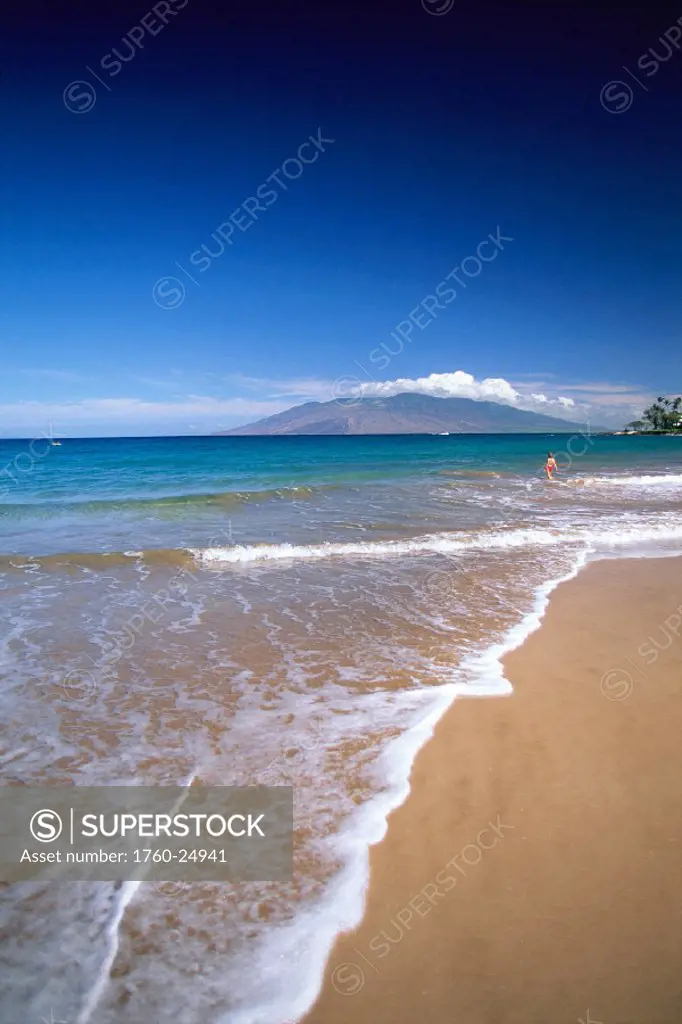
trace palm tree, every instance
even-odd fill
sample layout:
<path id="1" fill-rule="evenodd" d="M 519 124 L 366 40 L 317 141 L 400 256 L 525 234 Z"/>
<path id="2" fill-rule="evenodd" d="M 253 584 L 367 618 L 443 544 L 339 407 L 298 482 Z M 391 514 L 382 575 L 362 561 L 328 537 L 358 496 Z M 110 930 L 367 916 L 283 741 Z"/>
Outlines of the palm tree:
<path id="1" fill-rule="evenodd" d="M 679 410 L 682 405 L 682 396 L 671 399 L 659 395 L 655 402 L 643 412 L 644 421 L 635 421 L 629 425 L 636 429 L 646 429 L 661 432 L 677 431 L 682 429 L 682 415 Z M 634 424 L 643 423 L 641 428 Z"/>
<path id="2" fill-rule="evenodd" d="M 660 421 L 662 410 L 661 400 L 658 400 L 644 410 L 643 417 L 648 425 L 648 429 L 655 430 L 660 429 Z"/>
<path id="3" fill-rule="evenodd" d="M 677 429 L 679 425 L 679 408 L 682 401 L 682 397 L 678 397 L 672 400 L 668 399 L 664 399 L 665 411 L 663 417 L 664 425 L 664 429 L 669 431 Z"/>

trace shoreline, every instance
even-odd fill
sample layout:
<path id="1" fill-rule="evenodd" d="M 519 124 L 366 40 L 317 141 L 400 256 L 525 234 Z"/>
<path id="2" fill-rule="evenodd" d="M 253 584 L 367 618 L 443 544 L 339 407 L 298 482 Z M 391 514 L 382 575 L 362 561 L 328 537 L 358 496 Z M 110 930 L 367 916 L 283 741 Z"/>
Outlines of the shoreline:
<path id="1" fill-rule="evenodd" d="M 481 984 L 474 984 L 469 970 L 463 986 L 457 963 L 468 950 L 464 925 L 450 919 L 453 908 L 465 898 L 467 918 L 477 922 L 477 947 L 504 946 L 479 917 L 490 901 L 485 898 L 486 877 L 496 878 L 495 855 L 482 853 L 511 836 L 504 849 L 518 850 L 518 826 L 502 817 L 495 820 L 490 785 L 509 799 L 514 779 L 523 785 L 526 772 L 539 770 L 522 741 L 530 723 L 535 726 L 531 746 L 539 747 L 540 771 L 544 756 L 554 765 L 553 745 L 562 750 L 562 707 L 557 707 L 561 678 L 554 689 L 546 673 L 562 673 L 547 661 L 548 633 L 554 634 L 562 618 L 583 634 L 580 649 L 591 653 L 597 668 L 600 657 L 608 663 L 597 680 L 597 705 L 593 686 L 585 692 L 585 680 L 579 680 L 586 707 L 571 708 L 586 732 L 607 740 L 616 723 L 605 714 L 636 702 L 634 693 L 619 694 L 635 683 L 636 671 L 612 675 L 609 666 L 620 649 L 619 638 L 622 634 L 629 658 L 636 646 L 627 639 L 626 611 L 637 625 L 632 636 L 647 635 L 641 602 L 652 620 L 650 636 L 658 619 L 661 604 L 671 613 L 682 604 L 682 558 L 678 557 L 604 558 L 577 566 L 574 573 L 540 590 L 535 614 L 524 619 L 523 636 L 513 643 L 513 634 L 496 654 L 515 690 L 507 701 L 453 700 L 415 756 L 406 799 L 391 812 L 384 840 L 370 849 L 371 872 L 363 919 L 357 929 L 338 937 L 327 963 L 323 988 L 314 1007 L 301 1019 L 309 1024 L 341 1024 L 349 1013 L 367 1021 L 406 1021 L 428 1009 L 426 1021 L 462 1018 L 472 1022 L 532 1020 L 539 1009 L 498 1004 L 499 994 L 487 984 L 480 963 L 474 975 Z M 620 608 L 620 623 L 595 644 L 593 622 L 613 618 L 613 604 L 620 605 L 628 586 L 642 598 L 635 608 Z M 576 771 L 567 750 L 564 779 L 554 778 L 554 797 L 562 786 L 576 782 Z M 452 810 L 452 793 L 461 801 L 461 790 L 480 792 L 481 801 L 466 802 L 461 814 Z M 682 724 L 679 699 L 659 726 L 670 736 L 672 721 Z M 467 850 L 474 863 L 465 868 L 466 857 L 447 870 L 447 850 Z M 569 629 L 563 629 L 563 663 L 576 656 Z M 552 849 L 554 867 L 572 866 L 573 860 L 562 849 Z M 631 772 L 644 755 L 631 742 L 626 749 Z M 682 782 L 672 782 L 671 801 L 682 811 Z M 454 749 L 478 766 L 475 774 L 451 758 Z M 552 1019 L 563 1019 L 559 1005 L 542 1005 L 541 1014 Z M 675 779 L 682 780 L 682 753 L 672 752 Z M 682 986 L 677 986 L 676 1016 L 659 1020 L 682 1019 Z M 682 956 L 682 924 L 669 938 Z M 476 806 L 490 808 L 489 821 L 477 823 Z M 542 800 L 546 795 L 541 784 L 536 792 L 527 794 L 526 802 Z M 507 936 L 511 963 L 518 952 L 511 931 Z M 669 656 L 682 665 L 682 639 L 676 652 L 672 643 Z M 534 942 L 547 930 L 539 923 L 528 937 Z M 518 736 L 518 750 L 497 741 L 496 737 L 511 739 Z M 678 823 L 672 843 L 682 863 Z M 591 617 L 580 611 L 580 597 L 589 599 Z M 545 901 L 537 906 L 541 923 L 550 894 L 543 889 Z M 428 989 L 418 998 L 420 985 L 426 976 L 434 976 Z M 433 823 L 445 814 L 446 826 L 434 835 Z M 621 1007 L 619 1020 L 639 1018 L 621 1016 L 631 1003 L 630 996 Z M 525 969 L 507 972 L 528 979 L 528 962 Z M 529 923 L 517 909 L 517 927 Z M 547 863 L 535 866 L 541 877 L 546 874 Z M 667 678 L 663 685 L 674 690 L 675 680 Z M 587 707 L 594 714 L 594 721 L 585 718 Z M 546 684 L 527 677 L 539 674 Z M 661 671 L 657 660 L 649 672 Z M 604 797 L 598 787 L 591 797 Z M 675 898 L 677 890 L 671 889 L 668 902 Z M 596 670 L 594 663 L 587 674 L 591 678 Z M 671 989 L 663 985 L 661 999 Z M 472 836 L 480 836 L 480 847 Z"/>
<path id="2" fill-rule="evenodd" d="M 458 698 L 498 698 L 512 695 L 512 687 L 505 674 L 503 662 L 506 655 L 521 647 L 531 635 L 541 627 L 552 595 L 557 587 L 576 578 L 588 563 L 591 553 L 584 551 L 576 554 L 575 565 L 564 575 L 550 579 L 536 588 L 532 608 L 498 641 L 462 662 L 462 671 L 474 680 L 467 683 L 442 682 L 421 694 L 428 707 L 405 733 L 393 741 L 381 754 L 379 760 L 393 784 L 359 810 L 348 838 L 351 852 L 330 896 L 313 910 L 301 936 L 305 945 L 303 957 L 310 967 L 309 934 L 314 932 L 317 942 L 315 967 L 305 971 L 295 995 L 266 1000 L 255 1007 L 236 1009 L 233 1014 L 234 1024 L 256 1024 L 279 1017 L 282 1005 L 286 1010 L 285 1024 L 307 1021 L 320 996 L 332 952 L 343 935 L 353 933 L 362 923 L 366 898 L 371 881 L 370 874 L 372 849 L 385 840 L 392 816 L 402 808 L 412 793 L 412 773 L 416 759 L 432 740 L 440 722 L 451 712 Z M 286 940 L 275 942 L 268 949 L 269 958 L 301 957 L 301 943 L 297 937 L 292 944 Z M 403 765 L 396 769 L 396 750 L 401 747 Z"/>

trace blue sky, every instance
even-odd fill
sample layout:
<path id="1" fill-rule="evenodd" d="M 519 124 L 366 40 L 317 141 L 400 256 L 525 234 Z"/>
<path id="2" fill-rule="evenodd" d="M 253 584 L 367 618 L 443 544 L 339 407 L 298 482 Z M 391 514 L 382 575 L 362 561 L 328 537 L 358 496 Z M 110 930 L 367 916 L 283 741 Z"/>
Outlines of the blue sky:
<path id="1" fill-rule="evenodd" d="M 642 88 L 634 86 L 631 108 L 614 115 L 600 103 L 600 90 L 654 45 L 674 19 L 596 24 L 575 10 L 532 19 L 498 10 L 430 15 L 418 1 L 397 5 L 391 22 L 363 6 L 268 8 L 210 20 L 197 4 L 177 2 L 165 24 L 146 7 L 84 13 L 40 26 L 12 24 L 13 45 L 3 78 L 2 234 L 0 436 L 25 436 L 51 428 L 67 435 L 187 433 L 225 429 L 310 399 L 331 400 L 343 386 L 378 394 L 406 390 L 496 398 L 578 420 L 622 424 L 656 393 L 682 392 L 682 288 L 679 119 L 682 52 L 674 51 Z M 439 306 L 427 301 L 449 280 L 457 295 Z M 498 248 L 479 248 L 490 235 L 510 239 Z M 131 57 L 111 76 L 114 51 Z M 309 163 L 295 162 L 309 137 L 327 140 L 302 150 Z M 266 196 L 261 210 L 244 211 L 256 195 Z M 222 224 L 230 243 L 212 237 Z"/>

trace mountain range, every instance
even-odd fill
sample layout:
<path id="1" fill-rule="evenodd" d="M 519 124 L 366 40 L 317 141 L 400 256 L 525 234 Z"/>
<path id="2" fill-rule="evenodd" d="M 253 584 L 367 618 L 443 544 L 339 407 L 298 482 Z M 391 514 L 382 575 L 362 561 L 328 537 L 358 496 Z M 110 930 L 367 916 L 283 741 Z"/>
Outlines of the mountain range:
<path id="1" fill-rule="evenodd" d="M 251 424 L 220 432 L 218 436 L 239 435 L 338 435 L 448 433 L 519 433 L 526 432 L 571 433 L 585 425 L 493 402 L 454 397 L 441 398 L 415 393 L 404 393 L 385 398 L 345 399 L 327 402 L 308 402 Z"/>

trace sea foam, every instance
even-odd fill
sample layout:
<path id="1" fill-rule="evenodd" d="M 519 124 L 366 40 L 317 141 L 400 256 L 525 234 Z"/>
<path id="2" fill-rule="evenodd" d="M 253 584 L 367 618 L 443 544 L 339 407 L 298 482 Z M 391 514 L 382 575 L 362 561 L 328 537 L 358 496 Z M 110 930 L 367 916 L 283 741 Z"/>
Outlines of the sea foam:
<path id="1" fill-rule="evenodd" d="M 571 544 L 593 546 L 621 546 L 641 542 L 682 539 L 682 524 L 668 521 L 662 523 L 641 525 L 619 524 L 618 530 L 581 527 L 565 531 L 559 528 L 534 528 L 434 534 L 403 541 L 390 541 L 333 543 L 329 542 L 309 545 L 276 544 L 190 549 L 190 553 L 202 564 L 240 564 L 275 561 L 317 560 L 331 558 L 367 558 L 396 557 L 426 552 L 443 554 L 469 551 L 522 549 L 555 545 L 560 540 Z"/>

